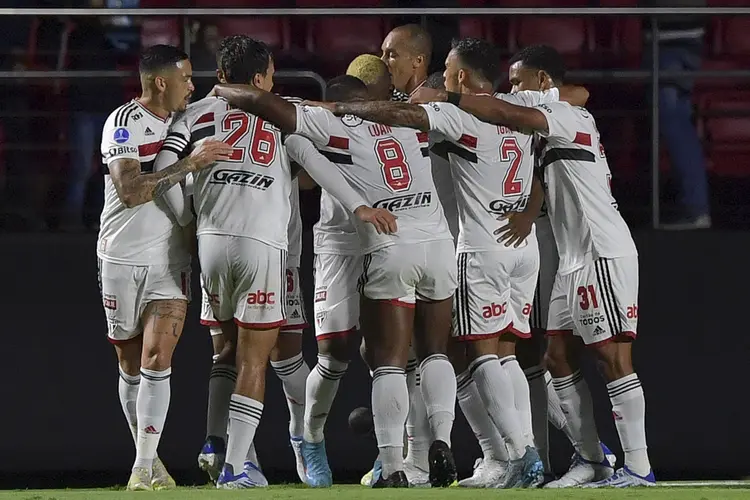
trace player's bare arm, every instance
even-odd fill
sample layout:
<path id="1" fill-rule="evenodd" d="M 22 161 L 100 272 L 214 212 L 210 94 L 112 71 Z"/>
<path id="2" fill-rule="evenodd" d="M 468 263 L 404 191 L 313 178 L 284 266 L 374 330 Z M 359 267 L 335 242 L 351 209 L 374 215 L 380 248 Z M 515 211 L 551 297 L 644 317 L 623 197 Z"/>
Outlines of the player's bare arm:
<path id="1" fill-rule="evenodd" d="M 523 212 L 515 212 L 508 215 L 506 225 L 494 231 L 494 235 L 499 236 L 498 243 L 505 243 L 506 247 L 521 245 L 526 238 L 530 233 L 534 223 L 540 215 L 544 200 L 544 190 L 540 179 L 535 175 L 532 179 L 532 186 L 529 201 L 526 208 Z M 498 221 L 504 218 L 498 217 Z"/>
<path id="2" fill-rule="evenodd" d="M 429 89 L 422 87 L 416 91 L 410 100 L 410 103 L 451 102 L 469 113 L 486 122 L 506 125 L 512 128 L 522 130 L 547 131 L 548 126 L 546 118 L 538 109 L 514 105 L 492 96 L 449 93 L 443 90 Z"/>
<path id="3" fill-rule="evenodd" d="M 134 159 L 118 159 L 109 164 L 110 175 L 120 200 L 128 209 L 146 203 L 162 196 L 173 186 L 185 179 L 188 174 L 199 170 L 217 161 L 228 158 L 232 151 L 231 147 L 220 141 L 206 141 L 197 145 L 190 155 L 166 168 L 157 172 L 146 174 L 141 173 L 141 166 L 139 161 Z"/>
<path id="4" fill-rule="evenodd" d="M 299 185 L 299 189 L 303 191 L 315 189 L 318 185 L 306 171 L 302 170 L 297 177 Z"/>
<path id="5" fill-rule="evenodd" d="M 339 102 L 335 103 L 334 112 L 337 116 L 350 115 L 354 115 L 366 120 L 386 125 L 400 127 L 408 127 L 428 131 L 430 130 L 429 118 L 426 111 L 418 105 L 406 103 L 385 101 L 368 101 L 364 102 Z"/>
<path id="6" fill-rule="evenodd" d="M 233 106 L 275 124 L 282 132 L 293 133 L 296 129 L 296 105 L 274 94 L 249 85 L 233 84 L 223 84 L 215 86 L 211 94 L 226 99 Z"/>

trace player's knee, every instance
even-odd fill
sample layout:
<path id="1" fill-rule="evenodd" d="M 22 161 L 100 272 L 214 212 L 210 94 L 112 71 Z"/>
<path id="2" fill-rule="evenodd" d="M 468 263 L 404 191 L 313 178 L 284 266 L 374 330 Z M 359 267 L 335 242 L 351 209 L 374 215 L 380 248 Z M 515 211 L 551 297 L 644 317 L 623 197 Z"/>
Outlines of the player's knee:
<path id="1" fill-rule="evenodd" d="M 597 356 L 597 366 L 600 372 L 608 382 L 614 381 L 631 374 L 634 372 L 632 364 L 631 351 L 631 346 L 627 339 L 620 340 L 618 337 L 615 341 L 607 342 L 594 346 L 594 350 Z"/>
<path id="2" fill-rule="evenodd" d="M 144 346 L 144 348 L 141 359 L 141 367 L 149 370 L 160 371 L 165 370 L 171 366 L 172 353 L 172 349 L 160 349 L 159 346 Z"/>
<path id="3" fill-rule="evenodd" d="M 326 339 L 318 340 L 318 351 L 319 355 L 329 356 L 338 361 L 346 363 L 350 362 L 352 349 L 349 336 L 344 337 L 337 337 Z M 363 352 L 364 346 L 363 342 L 360 346 L 360 355 L 365 359 Z"/>
<path id="4" fill-rule="evenodd" d="M 556 342 L 550 342 L 543 358 L 545 367 L 554 376 L 557 374 L 569 373 L 570 369 L 567 352 L 564 343 Z"/>
<path id="5" fill-rule="evenodd" d="M 273 361 L 280 361 L 291 358 L 298 355 L 302 350 L 302 337 L 301 332 L 284 332 L 278 336 L 276 343 L 270 354 L 270 359 Z"/>

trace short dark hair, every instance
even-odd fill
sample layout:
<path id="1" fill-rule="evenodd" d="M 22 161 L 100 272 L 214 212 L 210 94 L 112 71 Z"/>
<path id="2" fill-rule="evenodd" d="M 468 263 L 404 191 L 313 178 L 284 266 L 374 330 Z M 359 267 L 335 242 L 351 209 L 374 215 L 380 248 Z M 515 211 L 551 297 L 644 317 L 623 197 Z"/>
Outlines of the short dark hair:
<path id="1" fill-rule="evenodd" d="M 256 74 L 266 75 L 272 58 L 272 53 L 270 49 L 265 43 L 244 35 L 234 35 L 225 38 L 220 44 L 219 53 L 220 69 L 223 70 L 228 83 L 246 84 L 251 82 Z"/>
<path id="2" fill-rule="evenodd" d="M 175 66 L 181 61 L 189 59 L 187 55 L 182 49 L 169 45 L 163 45 L 159 44 L 146 48 L 141 54 L 139 62 L 139 72 L 142 74 L 152 74 L 157 73 L 165 69 Z"/>
<path id="3" fill-rule="evenodd" d="M 482 77 L 494 86 L 497 84 L 502 76 L 501 63 L 501 54 L 499 49 L 494 45 L 486 41 L 474 38 L 465 38 L 458 40 L 454 39 L 451 44 L 451 48 L 455 53 L 463 64 L 467 66 L 470 70 L 477 72 Z"/>
<path id="4" fill-rule="evenodd" d="M 563 83 L 565 77 L 566 71 L 565 63 L 561 55 L 552 47 L 545 45 L 531 45 L 520 50 L 508 61 L 512 65 L 520 61 L 522 65 L 533 69 L 545 71 L 558 85 Z"/>
<path id="5" fill-rule="evenodd" d="M 358 94 L 367 95 L 368 91 L 366 84 L 356 77 L 349 75 L 340 75 L 328 81 L 326 88 L 326 100 L 331 101 L 349 101 Z"/>
<path id="6" fill-rule="evenodd" d="M 442 72 L 435 72 L 430 74 L 423 85 L 427 88 L 436 89 L 444 89 L 444 77 Z"/>

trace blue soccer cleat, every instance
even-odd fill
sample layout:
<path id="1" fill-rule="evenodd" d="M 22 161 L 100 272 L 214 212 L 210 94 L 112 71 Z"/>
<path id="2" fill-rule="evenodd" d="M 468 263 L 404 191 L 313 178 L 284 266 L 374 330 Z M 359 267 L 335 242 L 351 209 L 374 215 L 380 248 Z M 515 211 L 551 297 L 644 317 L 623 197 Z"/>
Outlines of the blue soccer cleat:
<path id="1" fill-rule="evenodd" d="M 617 488 L 640 487 L 645 487 L 656 486 L 656 481 L 653 471 L 649 471 L 648 475 L 642 476 L 632 472 L 626 465 L 616 471 L 610 478 L 600 481 L 584 485 L 583 488 Z"/>
<path id="2" fill-rule="evenodd" d="M 302 441 L 301 451 L 305 466 L 305 484 L 312 487 L 332 487 L 332 473 L 327 458 L 325 446 L 325 442 L 314 443 Z"/>
<path id="3" fill-rule="evenodd" d="M 511 460 L 508 465 L 505 475 L 495 487 L 504 489 L 513 488 L 534 488 L 540 485 L 544 480 L 544 467 L 542 462 L 536 449 L 527 445 L 524 456 L 517 460 Z"/>
<path id="4" fill-rule="evenodd" d="M 603 442 L 599 442 L 606 459 L 610 466 L 614 468 L 616 464 L 616 456 Z"/>
<path id="5" fill-rule="evenodd" d="M 219 477 L 217 483 L 217 489 L 245 489 L 259 487 L 265 486 L 250 479 L 250 478 L 245 470 L 235 476 L 233 468 L 230 464 L 225 464 Z"/>

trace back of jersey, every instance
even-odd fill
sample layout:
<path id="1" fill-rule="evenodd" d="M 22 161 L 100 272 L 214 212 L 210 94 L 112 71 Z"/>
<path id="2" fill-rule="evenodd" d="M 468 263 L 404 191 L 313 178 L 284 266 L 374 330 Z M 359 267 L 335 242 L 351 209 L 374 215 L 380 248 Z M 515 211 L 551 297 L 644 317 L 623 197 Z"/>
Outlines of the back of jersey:
<path id="1" fill-rule="evenodd" d="M 183 116 L 177 120 L 166 143 L 174 143 L 174 137 L 180 134 L 185 136 L 188 149 L 202 139 L 211 138 L 221 140 L 234 148 L 230 158 L 197 172 L 194 177 L 194 203 L 197 215 L 197 234 L 215 234 L 253 238 L 276 248 L 287 249 L 288 243 L 287 229 L 290 215 L 290 201 L 291 179 L 289 163 L 280 132 L 273 125 L 243 111 L 231 108 L 225 100 L 214 97 L 208 97 L 191 105 Z"/>
<path id="2" fill-rule="evenodd" d="M 616 202 L 611 192 L 611 174 L 594 118 L 585 108 L 572 106 L 564 101 L 537 106 L 547 119 L 548 129 L 540 163 L 543 168 L 548 195 L 548 211 L 560 255 L 559 273 L 565 273 L 577 269 L 592 258 L 606 257 L 611 258 L 638 255 L 628 227 L 618 210 Z"/>
<path id="3" fill-rule="evenodd" d="M 336 117 L 324 108 L 297 106 L 297 132 L 330 151 L 329 158 L 342 167 L 342 172 L 355 190 L 373 207 L 387 209 L 398 216 L 398 232 L 392 235 L 378 234 L 372 226 L 357 223 L 358 230 L 362 237 L 363 252 L 367 253 L 394 244 L 408 244 L 452 238 L 434 185 L 429 157 L 428 135 L 411 129 L 391 127 L 366 121 L 352 116 Z M 335 161 L 333 155 L 338 155 Z"/>

